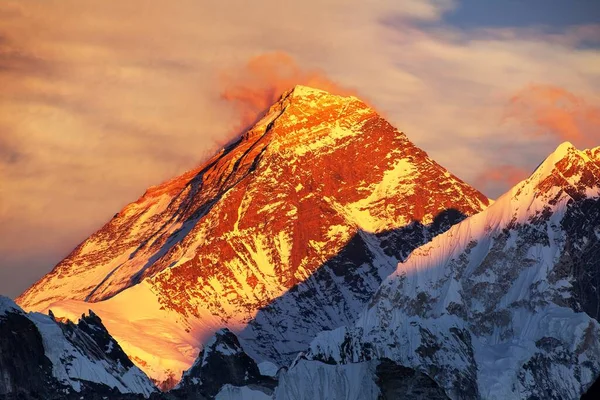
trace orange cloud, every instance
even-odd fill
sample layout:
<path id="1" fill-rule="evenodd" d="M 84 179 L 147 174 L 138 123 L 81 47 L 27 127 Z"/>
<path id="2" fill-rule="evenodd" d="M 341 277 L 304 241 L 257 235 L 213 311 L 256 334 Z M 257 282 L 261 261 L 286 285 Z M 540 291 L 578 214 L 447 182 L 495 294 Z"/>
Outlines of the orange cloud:
<path id="1" fill-rule="evenodd" d="M 232 103 L 239 117 L 239 125 L 235 128 L 240 129 L 247 128 L 257 121 L 265 110 L 275 102 L 283 92 L 298 84 L 314 87 L 333 93 L 341 95 L 355 94 L 352 90 L 342 87 L 328 78 L 323 71 L 316 69 L 305 69 L 299 66 L 295 59 L 287 53 L 281 52 L 274 52 L 259 55 L 251 58 L 243 67 L 226 71 L 221 74 L 221 83 L 222 87 L 221 94 L 222 99 Z"/>
<path id="2" fill-rule="evenodd" d="M 563 140 L 571 141 L 582 146 L 596 145 L 600 135 L 600 107 L 588 103 L 585 99 L 559 87 L 548 85 L 529 85 L 521 90 L 510 99 L 506 112 L 506 117 L 516 120 L 518 123 L 535 127 L 531 134 L 538 136 L 550 133 Z"/>
<path id="3" fill-rule="evenodd" d="M 485 191 L 492 189 L 501 189 L 501 194 L 516 184 L 530 175 L 531 171 L 525 169 L 520 167 L 509 165 L 501 165 L 499 166 L 489 167 L 479 174 L 475 179 L 474 186 L 480 190 Z"/>

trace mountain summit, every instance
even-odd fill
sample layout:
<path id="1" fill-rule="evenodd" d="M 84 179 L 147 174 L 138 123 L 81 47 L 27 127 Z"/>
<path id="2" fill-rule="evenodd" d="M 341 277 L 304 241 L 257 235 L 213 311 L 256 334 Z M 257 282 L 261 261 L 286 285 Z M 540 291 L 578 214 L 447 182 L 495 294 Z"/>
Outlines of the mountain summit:
<path id="1" fill-rule="evenodd" d="M 307 346 L 317 332 L 352 323 L 383 280 L 416 248 L 461 220 L 488 207 L 488 199 L 435 162 L 357 97 L 342 97 L 301 85 L 283 94 L 256 125 L 200 167 L 146 191 L 142 197 L 125 208 L 16 300 L 24 309 L 41 311 L 52 309 L 57 316 L 75 317 L 91 307 L 132 360 L 153 378 L 162 380 L 189 367 L 211 333 L 226 326 L 235 332 L 251 357 L 284 365 Z"/>

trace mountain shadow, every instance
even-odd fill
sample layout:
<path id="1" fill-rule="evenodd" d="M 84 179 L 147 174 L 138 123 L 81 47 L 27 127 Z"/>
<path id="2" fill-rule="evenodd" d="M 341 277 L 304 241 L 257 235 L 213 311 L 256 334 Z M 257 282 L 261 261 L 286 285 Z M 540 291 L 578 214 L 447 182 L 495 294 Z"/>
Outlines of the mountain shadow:
<path id="1" fill-rule="evenodd" d="M 426 225 L 416 220 L 404 227 L 377 233 L 358 231 L 335 256 L 327 260 L 305 280 L 293 286 L 285 293 L 260 309 L 255 316 L 238 335 L 245 350 L 250 356 L 260 361 L 267 360 L 280 365 L 288 365 L 299 352 L 305 350 L 317 333 L 353 323 L 385 278 L 395 271 L 398 262 L 403 262 L 413 250 L 428 242 L 437 235 L 446 231 L 453 225 L 465 219 L 466 215 L 455 209 L 451 208 L 438 214 L 430 224 Z"/>

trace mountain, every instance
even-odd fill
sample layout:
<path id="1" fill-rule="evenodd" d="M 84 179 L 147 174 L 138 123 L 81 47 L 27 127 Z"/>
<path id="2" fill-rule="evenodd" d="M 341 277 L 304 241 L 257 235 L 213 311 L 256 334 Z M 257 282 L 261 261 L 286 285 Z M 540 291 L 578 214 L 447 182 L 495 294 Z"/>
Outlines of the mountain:
<path id="1" fill-rule="evenodd" d="M 325 361 L 342 369 L 371 360 L 386 358 L 425 373 L 436 381 L 451 399 L 561 398 L 578 399 L 600 375 L 600 201 L 600 148 L 581 151 L 565 142 L 540 165 L 529 178 L 518 184 L 483 212 L 468 218 L 413 252 L 383 283 L 355 324 L 319 334 L 304 357 L 314 363 L 313 372 Z M 313 380 L 307 384 L 313 388 L 322 381 Z"/>
<path id="2" fill-rule="evenodd" d="M 436 163 L 366 104 L 354 97 L 342 97 L 299 85 L 281 96 L 260 121 L 240 138 L 201 166 L 163 184 L 149 189 L 140 199 L 126 207 L 16 300 L 24 309 L 38 311 L 54 310 L 55 315 L 73 318 L 92 307 L 132 360 L 154 379 L 174 381 L 193 364 L 199 350 L 214 332 L 226 326 L 237 334 L 247 353 L 258 362 L 269 361 L 279 366 L 288 365 L 319 331 L 353 323 L 379 285 L 412 251 L 461 220 L 486 208 L 490 200 Z"/>
<path id="3" fill-rule="evenodd" d="M 38 313 L 27 314 L 10 299 L 0 296 L 0 363 L 0 397 L 10 399 L 79 399 L 82 395 L 92 398 L 97 395 L 109 395 L 113 398 L 120 398 L 121 394 L 140 394 L 131 398 L 141 398 L 150 396 L 156 389 L 150 379 L 129 360 L 116 341 L 108 334 L 99 317 L 92 313 L 87 316 L 82 316 L 77 325 L 70 322 L 62 323 L 49 316 Z"/>
<path id="4" fill-rule="evenodd" d="M 171 393 L 179 398 L 188 399 L 199 394 L 209 398 L 226 396 L 221 391 L 227 392 L 232 390 L 230 388 L 249 387 L 254 387 L 254 391 L 261 397 L 271 398 L 277 381 L 271 377 L 261 375 L 260 369 L 254 360 L 245 353 L 235 334 L 226 328 L 217 332 L 205 345 L 192 367 L 184 373 L 181 381 Z M 234 393 L 229 397 L 235 397 Z"/>
<path id="5" fill-rule="evenodd" d="M 214 335 L 208 342 L 190 370 L 185 372 L 183 378 L 176 388 L 163 395 L 166 399 L 173 400 L 203 398 L 225 400 L 254 399 L 258 400 L 287 399 L 307 400 L 322 399 L 334 400 L 376 398 L 384 400 L 401 398 L 408 400 L 426 399 L 431 400 L 449 400 L 442 388 L 432 379 L 419 371 L 399 365 L 388 359 L 374 360 L 353 364 L 350 368 L 330 363 L 306 360 L 301 353 L 293 363 L 289 372 L 285 366 L 272 377 L 261 375 L 259 366 L 245 352 L 234 333 L 225 328 Z"/>
<path id="6" fill-rule="evenodd" d="M 422 372 L 398 364 L 387 358 L 376 358 L 350 364 L 341 365 L 331 362 L 311 360 L 300 358 L 292 366 L 289 371 L 281 374 L 273 398 L 279 400 L 291 399 L 302 400 L 361 400 L 368 399 L 393 400 L 397 399 L 410 400 L 445 400 L 449 399 L 442 388 L 431 378 Z"/>

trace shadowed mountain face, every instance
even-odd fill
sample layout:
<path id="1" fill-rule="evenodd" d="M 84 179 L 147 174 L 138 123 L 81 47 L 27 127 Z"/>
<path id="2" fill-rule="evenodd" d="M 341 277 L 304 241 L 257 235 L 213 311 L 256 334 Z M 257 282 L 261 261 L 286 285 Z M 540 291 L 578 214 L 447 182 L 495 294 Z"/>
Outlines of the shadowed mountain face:
<path id="1" fill-rule="evenodd" d="M 431 224 L 425 225 L 418 222 L 414 222 L 402 228 L 376 233 L 360 231 L 334 256 L 326 261 L 306 280 L 293 286 L 290 290 L 259 310 L 239 336 L 248 354 L 259 360 L 265 359 L 287 365 L 292 362 L 299 352 L 304 351 L 317 332 L 353 323 L 360 311 L 364 308 L 383 280 L 396 269 L 397 263 L 404 260 L 417 247 L 428 242 L 434 237 L 464 219 L 464 215 L 453 209 L 449 209 L 437 216 Z"/>
<path id="2" fill-rule="evenodd" d="M 600 326 L 598 318 L 600 227 L 600 148 L 579 151 L 567 143 L 562 145 L 540 165 L 530 178 L 520 183 L 484 211 L 463 221 L 414 251 L 381 286 L 353 325 L 318 335 L 306 356 L 307 360 L 333 362 L 340 367 L 385 357 L 399 364 L 425 372 L 441 386 L 452 399 L 541 398 L 577 399 L 586 391 L 600 374 Z"/>
<path id="3" fill-rule="evenodd" d="M 0 396 L 7 396 L 14 393 L 15 398 L 19 393 L 22 397 L 29 393 L 33 397 L 40 397 L 47 389 L 62 388 L 52 375 L 52 364 L 45 355 L 42 338 L 34 323 L 16 309 L 6 310 L 0 318 L 0 368 Z"/>
<path id="4" fill-rule="evenodd" d="M 17 299 L 28 310 L 53 309 L 56 315 L 73 317 L 92 307 L 133 360 L 154 378 L 162 380 L 175 376 L 192 364 L 201 345 L 215 331 L 225 326 L 240 333 L 251 319 L 254 324 L 239 336 L 249 354 L 259 360 L 269 359 L 281 365 L 289 361 L 293 353 L 304 348 L 318 331 L 351 323 L 384 278 L 414 249 L 463 218 L 483 210 L 488 204 L 488 199 L 441 167 L 363 102 L 353 97 L 341 97 L 299 86 L 286 93 L 243 138 L 195 170 L 148 190 L 140 199 L 124 208 L 106 225 L 79 246 L 49 273 Z M 323 311 L 302 314 L 306 309 Z"/>
<path id="5" fill-rule="evenodd" d="M 217 332 L 205 345 L 192 367 L 185 372 L 180 383 L 171 393 L 181 398 L 190 398 L 191 395 L 200 394 L 210 398 L 216 396 L 225 385 L 231 385 L 237 387 L 253 385 L 262 387 L 265 393 L 271 394 L 276 384 L 276 380 L 270 377 L 262 376 L 255 361 L 245 353 L 236 336 L 226 328 Z"/>
<path id="6" fill-rule="evenodd" d="M 219 330 L 206 344 L 192 367 L 184 373 L 182 380 L 175 389 L 164 395 L 165 399 L 215 398 L 221 400 L 257 399 L 263 400 L 284 399 L 309 400 L 322 399 L 333 400 L 366 399 L 449 400 L 442 388 L 432 379 L 424 373 L 399 365 L 388 359 L 375 359 L 349 366 L 341 366 L 330 363 L 306 360 L 301 354 L 293 363 L 289 371 L 285 368 L 280 369 L 275 376 L 263 376 L 254 360 L 246 354 L 236 336 L 228 329 Z"/>
<path id="7" fill-rule="evenodd" d="M 274 399 L 321 400 L 348 400 L 352 399 L 369 400 L 392 400 L 396 399 L 417 400 L 449 400 L 443 389 L 432 379 L 425 374 L 414 369 L 401 366 L 386 358 L 380 359 L 375 358 L 355 363 L 343 365 L 299 358 L 289 370 L 280 375 L 278 385 L 275 391 Z"/>

